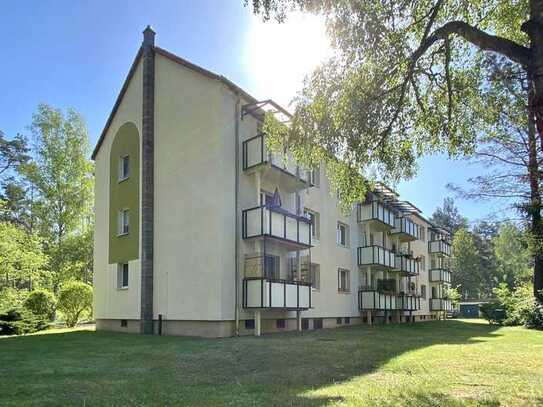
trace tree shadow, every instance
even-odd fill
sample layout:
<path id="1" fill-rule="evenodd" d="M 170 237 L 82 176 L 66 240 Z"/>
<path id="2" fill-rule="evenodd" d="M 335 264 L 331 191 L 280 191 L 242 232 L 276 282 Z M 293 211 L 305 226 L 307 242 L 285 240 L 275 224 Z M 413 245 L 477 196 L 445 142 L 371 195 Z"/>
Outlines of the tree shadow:
<path id="1" fill-rule="evenodd" d="M 5 386 L 18 390 L 19 400 L 49 404 L 49 396 L 36 394 L 30 383 L 49 387 L 56 401 L 78 402 L 85 401 L 96 404 L 183 405 L 210 405 L 221 404 L 244 405 L 300 405 L 317 406 L 341 403 L 344 399 L 342 394 L 327 397 L 315 396 L 313 391 L 376 372 L 397 356 L 431 346 L 476 344 L 500 335 L 497 326 L 451 320 L 371 326 L 366 325 L 314 331 L 290 332 L 253 337 L 210 339 L 147 336 L 87 331 L 66 332 L 55 334 L 6 338 L 0 341 L 0 364 L 4 367 Z M 403 405 L 430 406 L 454 406 L 466 404 L 441 393 L 406 393 Z M 477 405 L 496 406 L 500 404 L 492 400 L 484 403 L 477 399 Z M 405 374 L 425 374 L 414 365 L 413 371 Z"/>

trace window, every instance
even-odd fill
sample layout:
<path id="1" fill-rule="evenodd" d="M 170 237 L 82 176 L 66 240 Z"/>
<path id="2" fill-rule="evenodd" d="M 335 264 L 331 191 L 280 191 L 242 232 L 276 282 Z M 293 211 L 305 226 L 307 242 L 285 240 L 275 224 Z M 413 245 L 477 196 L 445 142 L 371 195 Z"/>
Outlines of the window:
<path id="1" fill-rule="evenodd" d="M 313 321 L 313 329 L 317 330 L 318 329 L 322 329 L 323 327 L 323 322 L 322 318 L 314 318 Z"/>
<path id="2" fill-rule="evenodd" d="M 245 320 L 245 329 L 250 330 L 254 329 L 255 327 L 255 323 L 254 319 L 248 319 L 250 320 Z"/>
<path id="3" fill-rule="evenodd" d="M 420 268 L 422 271 L 426 270 L 426 265 L 425 256 L 421 255 L 420 258 Z"/>
<path id="4" fill-rule="evenodd" d="M 269 279 L 279 279 L 280 273 L 280 260 L 279 256 L 266 255 L 264 258 L 264 276 Z"/>
<path id="5" fill-rule="evenodd" d="M 302 321 L 302 330 L 308 330 L 309 328 L 309 319 L 307 318 L 303 318 Z"/>
<path id="6" fill-rule="evenodd" d="M 129 210 L 127 209 L 123 209 L 119 211 L 118 220 L 118 235 L 125 235 L 129 233 Z"/>
<path id="7" fill-rule="evenodd" d="M 350 271 L 345 269 L 338 269 L 338 291 L 343 292 L 349 292 L 350 288 Z"/>
<path id="8" fill-rule="evenodd" d="M 438 298 L 437 295 L 437 288 L 434 286 L 431 288 L 432 296 L 431 298 Z"/>
<path id="9" fill-rule="evenodd" d="M 285 319 L 277 319 L 276 322 L 276 327 L 279 329 L 283 329 L 287 326 L 286 325 Z"/>
<path id="10" fill-rule="evenodd" d="M 421 297 L 425 299 L 426 299 L 426 285 L 421 285 Z"/>
<path id="11" fill-rule="evenodd" d="M 124 180 L 128 178 L 129 176 L 129 157 L 130 156 L 127 155 L 120 157 L 119 161 L 118 180 L 119 182 Z"/>
<path id="12" fill-rule="evenodd" d="M 312 240 L 315 239 L 319 239 L 319 234 L 320 227 L 319 223 L 320 217 L 318 213 L 309 209 L 305 208 L 304 211 L 304 216 L 309 219 L 310 219 L 311 223 L 311 234 Z"/>
<path id="13" fill-rule="evenodd" d="M 310 184 L 316 187 L 319 187 L 320 185 L 320 168 L 315 168 L 311 170 L 309 174 L 310 179 Z"/>
<path id="14" fill-rule="evenodd" d="M 273 194 L 269 193 L 265 191 L 261 191 L 260 194 L 260 205 L 266 205 L 268 206 L 272 204 L 273 202 Z"/>
<path id="15" fill-rule="evenodd" d="M 117 278 L 118 284 L 118 288 L 120 289 L 124 289 L 128 288 L 129 280 L 129 267 L 128 263 L 119 263 L 118 266 Z"/>
<path id="16" fill-rule="evenodd" d="M 313 289 L 320 290 L 320 264 L 311 263 L 309 270 L 308 267 L 308 256 L 303 256 L 301 259 L 301 281 L 307 282 L 311 282 Z M 298 280 L 297 271 L 297 267 L 296 258 L 292 257 L 290 260 L 290 276 L 291 280 Z"/>
<path id="17" fill-rule="evenodd" d="M 338 325 L 342 325 L 342 318 L 340 317 L 339 316 L 336 320 L 336 324 Z"/>
<path id="18" fill-rule="evenodd" d="M 344 318 L 345 324 L 350 324 L 350 317 L 346 317 Z"/>
<path id="19" fill-rule="evenodd" d="M 121 319 L 120 322 L 120 326 L 123 327 L 127 327 L 127 320 L 125 319 Z"/>
<path id="20" fill-rule="evenodd" d="M 320 288 L 320 265 L 312 263 L 311 266 L 310 277 L 310 281 L 312 285 L 312 286 L 315 290 L 319 290 Z"/>
<path id="21" fill-rule="evenodd" d="M 337 244 L 343 247 L 348 247 L 348 227 L 347 225 L 340 222 L 338 222 L 337 225 Z"/>

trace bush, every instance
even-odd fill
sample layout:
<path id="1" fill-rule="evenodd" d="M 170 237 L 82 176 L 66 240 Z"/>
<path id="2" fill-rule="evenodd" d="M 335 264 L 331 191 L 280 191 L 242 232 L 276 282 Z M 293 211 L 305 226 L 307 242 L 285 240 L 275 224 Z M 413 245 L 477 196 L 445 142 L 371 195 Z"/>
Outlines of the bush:
<path id="1" fill-rule="evenodd" d="M 18 335 L 30 333 L 45 329 L 47 326 L 47 321 L 42 317 L 34 315 L 33 313 L 23 308 L 13 308 L 8 310 L 7 310 L 0 313 L 0 335 Z"/>
<path id="2" fill-rule="evenodd" d="M 533 307 L 529 313 L 526 319 L 526 324 L 525 322 L 526 327 L 530 328 L 543 330 L 543 304 L 534 301 Z"/>
<path id="3" fill-rule="evenodd" d="M 50 320 L 53 318 L 55 307 L 56 302 L 53 294 L 49 291 L 41 289 L 38 289 L 31 292 L 28 296 L 24 302 L 24 306 L 27 310 L 31 311 L 34 315 L 43 317 L 46 319 Z"/>
<path id="4" fill-rule="evenodd" d="M 497 301 L 496 301 L 480 305 L 480 310 L 482 315 L 486 319 L 491 323 L 502 325 L 504 320 L 506 319 L 506 315 L 504 305 Z"/>
<path id="5" fill-rule="evenodd" d="M 21 307 L 29 292 L 25 290 L 17 290 L 11 287 L 6 287 L 1 289 L 0 290 L 0 311 L 6 310 L 8 309 L 17 308 Z"/>
<path id="6" fill-rule="evenodd" d="M 63 285 L 60 291 L 58 299 L 58 310 L 61 311 L 64 316 L 65 322 L 68 327 L 74 327 L 82 318 L 91 315 L 93 294 L 91 286 L 82 282 L 76 281 L 72 281 Z"/>
<path id="7" fill-rule="evenodd" d="M 496 297 L 495 301 L 481 306 L 480 308 L 483 315 L 489 322 L 507 326 L 523 325 L 526 323 L 533 309 L 534 298 L 530 284 L 524 284 L 512 290 L 504 283 L 492 290 Z"/>

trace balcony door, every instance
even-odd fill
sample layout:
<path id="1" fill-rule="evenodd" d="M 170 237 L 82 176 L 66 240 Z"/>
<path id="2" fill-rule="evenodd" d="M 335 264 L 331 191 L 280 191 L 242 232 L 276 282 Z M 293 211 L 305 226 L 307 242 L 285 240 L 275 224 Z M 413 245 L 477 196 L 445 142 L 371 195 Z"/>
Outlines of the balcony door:
<path id="1" fill-rule="evenodd" d="M 264 258 L 264 274 L 265 278 L 270 279 L 280 279 L 280 256 L 266 255 Z"/>

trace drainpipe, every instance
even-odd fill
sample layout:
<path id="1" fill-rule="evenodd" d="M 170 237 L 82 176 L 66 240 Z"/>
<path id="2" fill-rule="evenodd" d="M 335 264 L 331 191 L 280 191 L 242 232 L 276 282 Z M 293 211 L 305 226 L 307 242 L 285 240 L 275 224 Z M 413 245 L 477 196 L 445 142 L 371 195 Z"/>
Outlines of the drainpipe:
<path id="1" fill-rule="evenodd" d="M 240 111 L 241 98 L 238 92 L 235 108 L 235 206 L 235 281 L 235 336 L 239 336 L 239 326 L 240 322 L 239 313 L 239 277 L 240 273 L 239 266 L 239 241 L 240 237 L 239 224 L 239 181 L 240 174 L 239 167 L 240 166 L 239 159 L 239 149 L 240 145 L 239 138 L 239 123 L 241 114 Z"/>

